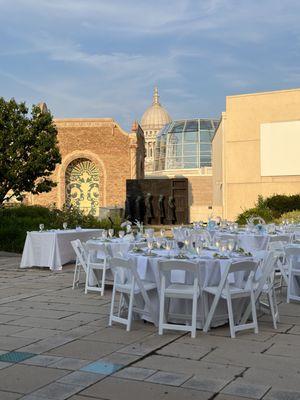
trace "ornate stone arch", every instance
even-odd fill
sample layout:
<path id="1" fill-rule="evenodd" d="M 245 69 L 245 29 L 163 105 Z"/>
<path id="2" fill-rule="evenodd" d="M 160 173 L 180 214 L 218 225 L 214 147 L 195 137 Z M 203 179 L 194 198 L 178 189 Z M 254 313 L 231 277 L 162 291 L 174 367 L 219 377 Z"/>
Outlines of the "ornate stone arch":
<path id="1" fill-rule="evenodd" d="M 103 162 L 97 155 L 90 151 L 74 151 L 63 157 L 62 162 L 59 167 L 58 175 L 59 179 L 58 192 L 58 204 L 60 208 L 66 203 L 66 177 L 67 169 L 70 164 L 76 160 L 85 159 L 91 161 L 96 167 L 99 173 L 99 207 L 106 206 L 106 170 Z"/>

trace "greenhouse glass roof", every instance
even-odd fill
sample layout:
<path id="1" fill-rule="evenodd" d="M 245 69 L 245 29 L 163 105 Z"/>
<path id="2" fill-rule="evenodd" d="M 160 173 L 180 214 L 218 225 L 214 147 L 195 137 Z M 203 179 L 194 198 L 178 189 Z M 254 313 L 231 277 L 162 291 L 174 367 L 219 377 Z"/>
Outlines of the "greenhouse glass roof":
<path id="1" fill-rule="evenodd" d="M 211 166 L 211 142 L 215 131 L 220 121 L 213 119 L 192 119 L 190 120 L 180 120 L 174 121 L 166 125 L 158 134 L 156 139 L 155 158 L 155 171 L 181 169 L 192 169 Z"/>

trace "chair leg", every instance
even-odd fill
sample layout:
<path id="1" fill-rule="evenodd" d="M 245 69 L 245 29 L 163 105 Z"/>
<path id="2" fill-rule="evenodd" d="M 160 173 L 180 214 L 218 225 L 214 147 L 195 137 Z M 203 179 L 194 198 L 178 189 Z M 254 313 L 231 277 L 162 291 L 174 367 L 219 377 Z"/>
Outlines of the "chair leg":
<path id="1" fill-rule="evenodd" d="M 194 338 L 196 337 L 196 329 L 197 311 L 197 301 L 198 299 L 196 294 L 194 293 L 193 299 L 192 310 L 192 326 L 191 337 Z"/>
<path id="2" fill-rule="evenodd" d="M 101 296 L 105 295 L 104 294 L 105 284 L 106 268 L 105 265 L 102 271 L 102 277 L 101 292 Z"/>
<path id="3" fill-rule="evenodd" d="M 290 292 L 292 277 L 292 273 L 290 272 L 289 274 L 287 288 L 287 303 L 290 303 Z"/>
<path id="4" fill-rule="evenodd" d="M 128 317 L 126 331 L 130 331 L 131 327 L 132 319 L 133 301 L 134 297 L 134 283 L 130 294 L 130 296 L 128 310 Z"/>
<path id="5" fill-rule="evenodd" d="M 273 300 L 275 312 L 276 320 L 278 322 L 280 322 L 279 311 L 277 301 L 276 292 L 274 288 L 273 287 L 272 292 Z"/>
<path id="6" fill-rule="evenodd" d="M 273 325 L 274 329 L 277 329 L 276 316 L 274 306 L 273 299 L 271 291 L 269 291 L 268 294 L 268 298 L 270 310 L 273 322 Z"/>
<path id="7" fill-rule="evenodd" d="M 112 320 L 114 308 L 115 295 L 116 289 L 115 291 L 116 279 L 114 279 L 113 289 L 112 294 L 111 302 L 110 313 L 109 322 L 109 326 L 112 326 Z"/>
<path id="8" fill-rule="evenodd" d="M 72 289 L 75 289 L 75 287 L 77 280 L 77 275 L 78 265 L 76 260 L 75 268 L 74 272 L 73 281 Z"/>
<path id="9" fill-rule="evenodd" d="M 251 304 L 252 312 L 253 322 L 255 326 L 254 329 L 254 331 L 257 335 L 258 331 L 258 324 L 257 320 L 256 305 L 254 292 L 255 291 L 251 290 L 251 295 L 250 293 L 251 300 Z"/>
<path id="10" fill-rule="evenodd" d="M 230 294 L 228 294 L 227 297 L 227 303 L 229 319 L 230 330 L 231 338 L 235 338 L 234 320 L 233 315 L 232 302 Z"/>
<path id="11" fill-rule="evenodd" d="M 163 333 L 162 323 L 163 325 L 164 323 L 164 317 L 165 299 L 164 293 L 165 292 L 161 291 L 160 302 L 159 319 L 159 335 L 162 335 Z"/>
<path id="12" fill-rule="evenodd" d="M 120 296 L 118 310 L 118 317 L 120 317 L 122 308 L 123 298 L 123 293 L 120 293 Z"/>
<path id="13" fill-rule="evenodd" d="M 85 294 L 87 294 L 88 290 L 89 283 L 90 269 L 88 265 L 87 268 L 86 274 L 85 289 Z"/>
<path id="14" fill-rule="evenodd" d="M 215 295 L 209 312 L 205 323 L 204 326 L 203 331 L 207 333 L 210 328 L 210 325 L 215 312 L 217 306 L 220 298 L 220 295 Z"/>

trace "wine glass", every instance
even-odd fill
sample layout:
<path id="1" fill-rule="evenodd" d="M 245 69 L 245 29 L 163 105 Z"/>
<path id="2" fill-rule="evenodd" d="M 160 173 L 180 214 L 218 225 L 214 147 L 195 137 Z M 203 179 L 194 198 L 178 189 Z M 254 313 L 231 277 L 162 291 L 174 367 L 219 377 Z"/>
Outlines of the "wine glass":
<path id="1" fill-rule="evenodd" d="M 66 230 L 68 225 L 67 222 L 63 222 L 63 229 Z"/>
<path id="2" fill-rule="evenodd" d="M 215 246 L 217 249 L 218 251 L 220 247 L 220 242 L 219 238 L 216 238 L 215 241 Z"/>
<path id="3" fill-rule="evenodd" d="M 195 249 L 198 256 L 200 256 L 201 253 L 203 249 L 203 242 L 199 240 L 198 240 L 195 245 Z"/>
<path id="4" fill-rule="evenodd" d="M 156 240 L 157 248 L 160 249 L 163 243 L 163 237 L 157 237 Z"/>
<path id="5" fill-rule="evenodd" d="M 104 229 L 102 233 L 102 238 L 103 240 L 107 239 L 107 231 Z"/>
<path id="6" fill-rule="evenodd" d="M 227 245 L 227 241 L 221 241 L 220 244 L 220 250 L 223 256 L 224 255 L 225 255 L 228 248 Z"/>
<path id="7" fill-rule="evenodd" d="M 190 243 L 190 242 L 189 238 L 186 237 L 184 241 L 184 243 L 186 251 L 188 251 Z"/>
<path id="8" fill-rule="evenodd" d="M 170 252 L 172 248 L 172 242 L 171 240 L 167 240 L 166 243 L 166 249 L 168 253 L 168 256 L 166 257 L 170 258 Z"/>
<path id="9" fill-rule="evenodd" d="M 114 229 L 112 228 L 108 230 L 108 234 L 111 239 L 114 235 Z"/>
<path id="10" fill-rule="evenodd" d="M 151 255 L 151 251 L 153 248 L 154 243 L 152 238 L 149 238 L 147 241 L 147 245 L 149 252 L 148 250 L 148 255 Z"/>
<path id="11" fill-rule="evenodd" d="M 41 232 L 44 230 L 44 224 L 39 224 L 40 233 Z"/>
<path id="12" fill-rule="evenodd" d="M 122 240 L 123 239 L 125 235 L 125 231 L 124 230 L 120 230 L 119 232 L 119 236 Z"/>
<path id="13" fill-rule="evenodd" d="M 161 228 L 163 229 L 160 229 L 160 236 L 163 237 L 164 237 L 165 233 L 165 229 Z"/>
<path id="14" fill-rule="evenodd" d="M 234 249 L 235 245 L 235 241 L 233 239 L 229 239 L 228 242 L 228 249 L 230 253 L 231 254 Z"/>

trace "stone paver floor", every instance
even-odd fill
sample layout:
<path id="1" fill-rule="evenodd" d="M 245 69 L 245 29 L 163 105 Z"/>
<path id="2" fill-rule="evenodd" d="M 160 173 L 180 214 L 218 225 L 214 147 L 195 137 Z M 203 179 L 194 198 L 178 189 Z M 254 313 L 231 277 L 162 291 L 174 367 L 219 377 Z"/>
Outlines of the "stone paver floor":
<path id="1" fill-rule="evenodd" d="M 107 327 L 111 290 L 107 290 L 103 299 L 97 294 L 85 295 L 82 289 L 71 290 L 73 266 L 65 266 L 62 273 L 51 273 L 45 269 L 19 270 L 20 256 L 1 254 L 0 263 L 0 400 L 22 399 L 27 400 L 83 400 L 102 399 L 121 400 L 137 398 L 163 400 L 190 399 L 242 400 L 253 399 L 278 400 L 300 400 L 300 304 L 282 302 L 279 307 L 281 320 L 278 331 L 274 331 L 270 317 L 266 315 L 260 317 L 258 336 L 250 331 L 238 334 L 235 340 L 230 339 L 228 326 L 213 329 L 208 335 L 198 331 L 196 339 L 192 340 L 188 334 L 172 333 L 159 336 L 155 327 L 149 323 L 135 322 L 132 331 L 127 333 L 122 326 L 115 325 L 111 328 Z"/>

